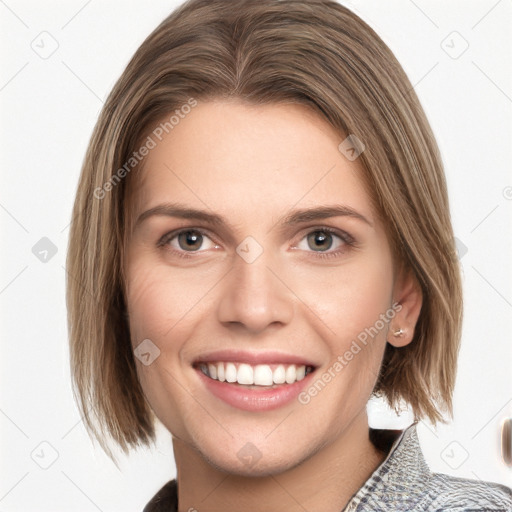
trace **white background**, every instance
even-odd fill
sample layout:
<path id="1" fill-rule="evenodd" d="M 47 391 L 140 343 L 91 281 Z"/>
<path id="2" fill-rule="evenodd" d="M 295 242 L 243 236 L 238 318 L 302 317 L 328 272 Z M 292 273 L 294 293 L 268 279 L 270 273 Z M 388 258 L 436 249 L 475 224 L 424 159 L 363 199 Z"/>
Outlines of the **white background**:
<path id="1" fill-rule="evenodd" d="M 1 450 L 0 511 L 140 511 L 157 489 L 176 474 L 169 435 L 161 426 L 158 444 L 153 450 L 133 452 L 130 457 L 121 457 L 119 470 L 87 436 L 71 395 L 67 341 L 65 299 L 65 258 L 71 209 L 81 164 L 89 138 L 105 98 L 139 44 L 176 5 L 175 1 L 113 1 L 84 0 L 56 1 L 0 0 L 0 69 L 1 147 L 0 222 L 2 235 L 0 276 L 1 360 L 0 415 Z M 499 435 L 501 420 L 512 415 L 512 345 L 510 335 L 512 304 L 511 226 L 512 194 L 512 100 L 511 45 L 512 7 L 511 0 L 392 0 L 360 0 L 346 3 L 382 36 L 401 62 L 423 104 L 441 148 L 447 175 L 454 228 L 460 242 L 465 288 L 465 323 L 455 398 L 455 421 L 435 428 L 423 421 L 417 428 L 427 461 L 433 471 L 512 484 L 512 472 L 499 458 Z M 44 264 L 31 251 L 42 237 L 49 237 L 58 252 Z M 370 406 L 371 420 L 375 426 L 392 425 Z M 32 47 L 51 49 L 52 44 L 59 48 L 44 60 Z"/>

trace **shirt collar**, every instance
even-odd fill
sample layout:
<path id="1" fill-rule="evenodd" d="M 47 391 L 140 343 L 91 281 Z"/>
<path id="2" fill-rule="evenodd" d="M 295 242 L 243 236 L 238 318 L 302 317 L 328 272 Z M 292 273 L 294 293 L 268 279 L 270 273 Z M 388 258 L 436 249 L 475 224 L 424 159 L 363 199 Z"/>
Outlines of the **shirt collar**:
<path id="1" fill-rule="evenodd" d="M 385 460 L 377 467 L 369 478 L 353 496 L 348 503 L 343 512 L 362 512 L 378 510 L 382 512 L 392 512 L 412 510 L 425 498 L 425 492 L 431 477 L 431 473 L 422 453 L 416 429 L 418 421 L 414 421 L 409 427 L 398 433 Z M 372 437 L 377 438 L 381 435 L 385 435 L 388 430 L 372 429 Z"/>

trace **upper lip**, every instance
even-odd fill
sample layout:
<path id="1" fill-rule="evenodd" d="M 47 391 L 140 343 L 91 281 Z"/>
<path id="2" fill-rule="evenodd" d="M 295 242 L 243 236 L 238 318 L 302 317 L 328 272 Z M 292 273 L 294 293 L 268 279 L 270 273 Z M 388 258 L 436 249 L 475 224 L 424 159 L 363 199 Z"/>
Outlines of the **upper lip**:
<path id="1" fill-rule="evenodd" d="M 315 363 L 308 359 L 297 355 L 271 351 L 251 352 L 239 350 L 220 350 L 201 355 L 194 360 L 194 364 L 213 362 L 235 362 L 244 363 L 252 365 L 263 364 L 292 364 L 316 367 Z"/>

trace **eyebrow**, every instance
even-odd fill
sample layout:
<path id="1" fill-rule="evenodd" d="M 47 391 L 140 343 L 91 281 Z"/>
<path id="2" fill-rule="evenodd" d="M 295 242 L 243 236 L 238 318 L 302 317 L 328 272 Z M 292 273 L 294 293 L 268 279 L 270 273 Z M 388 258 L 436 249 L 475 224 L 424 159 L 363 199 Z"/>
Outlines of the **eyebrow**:
<path id="1" fill-rule="evenodd" d="M 165 203 L 156 206 L 142 213 L 137 219 L 134 227 L 136 227 L 149 218 L 155 216 L 164 216 L 195 220 L 204 222 L 214 226 L 230 226 L 230 223 L 220 215 L 203 210 L 186 207 L 182 205 L 174 203 Z M 320 220 L 332 217 L 342 216 L 357 219 L 373 227 L 373 223 L 360 213 L 351 207 L 344 205 L 333 204 L 324 206 L 294 210 L 283 217 L 281 224 L 285 226 L 291 226 L 315 220 Z"/>

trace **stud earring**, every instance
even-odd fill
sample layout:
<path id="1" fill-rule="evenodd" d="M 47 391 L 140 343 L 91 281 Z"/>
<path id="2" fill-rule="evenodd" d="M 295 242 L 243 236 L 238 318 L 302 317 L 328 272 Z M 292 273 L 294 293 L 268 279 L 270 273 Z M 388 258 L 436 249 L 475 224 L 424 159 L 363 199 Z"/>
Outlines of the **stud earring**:
<path id="1" fill-rule="evenodd" d="M 393 332 L 393 335 L 396 337 L 401 337 L 404 333 L 404 332 L 400 327 L 398 330 Z"/>

